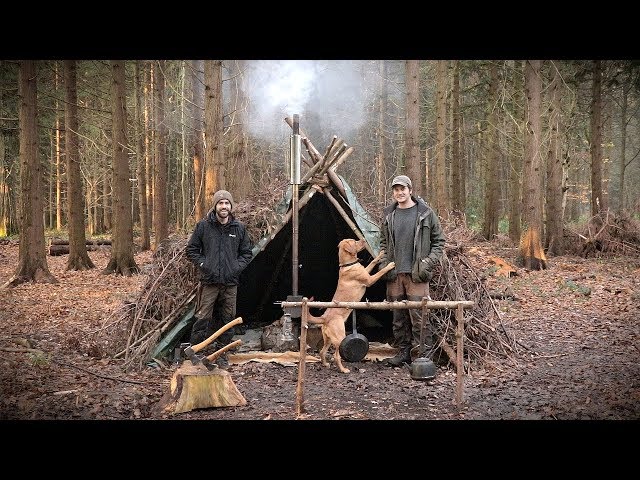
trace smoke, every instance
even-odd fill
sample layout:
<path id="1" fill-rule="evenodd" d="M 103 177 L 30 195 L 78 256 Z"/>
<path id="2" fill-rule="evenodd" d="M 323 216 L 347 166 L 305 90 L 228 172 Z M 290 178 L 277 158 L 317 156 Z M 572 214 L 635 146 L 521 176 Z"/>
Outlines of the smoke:
<path id="1" fill-rule="evenodd" d="M 300 115 L 300 128 L 319 149 L 325 146 L 334 134 L 349 143 L 353 142 L 356 132 L 364 124 L 367 105 L 367 95 L 373 90 L 365 85 L 368 83 L 366 70 L 367 62 L 363 61 L 325 60 L 261 60 L 247 62 L 244 74 L 244 88 L 249 98 L 247 129 L 250 135 L 275 143 L 287 142 L 292 129 L 283 121 L 285 117 L 293 118 L 294 113 Z"/>

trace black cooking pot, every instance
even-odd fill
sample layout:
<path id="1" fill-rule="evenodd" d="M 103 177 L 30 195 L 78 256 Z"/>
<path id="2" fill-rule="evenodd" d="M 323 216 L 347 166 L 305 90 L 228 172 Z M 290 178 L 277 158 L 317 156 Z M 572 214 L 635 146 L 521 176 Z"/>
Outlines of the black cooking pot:
<path id="1" fill-rule="evenodd" d="M 356 324 L 356 309 L 352 309 L 352 313 L 353 331 L 343 339 L 339 346 L 339 353 L 344 360 L 350 362 L 358 362 L 362 361 L 368 352 L 369 348 L 369 343 L 367 339 L 364 335 L 357 333 Z"/>

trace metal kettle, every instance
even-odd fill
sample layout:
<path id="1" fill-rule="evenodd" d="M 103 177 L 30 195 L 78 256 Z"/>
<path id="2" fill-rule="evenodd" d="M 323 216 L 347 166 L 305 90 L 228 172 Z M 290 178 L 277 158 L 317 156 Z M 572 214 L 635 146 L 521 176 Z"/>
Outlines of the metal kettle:
<path id="1" fill-rule="evenodd" d="M 411 372 L 411 378 L 415 380 L 430 380 L 435 379 L 437 368 L 433 361 L 425 355 L 424 332 L 425 315 L 423 312 L 421 323 L 420 336 L 419 357 L 412 361 L 410 368 Z"/>
<path id="2" fill-rule="evenodd" d="M 411 365 L 411 378 L 415 380 L 431 380 L 435 378 L 437 369 L 435 363 L 430 359 L 426 357 L 419 357 L 414 360 Z"/>

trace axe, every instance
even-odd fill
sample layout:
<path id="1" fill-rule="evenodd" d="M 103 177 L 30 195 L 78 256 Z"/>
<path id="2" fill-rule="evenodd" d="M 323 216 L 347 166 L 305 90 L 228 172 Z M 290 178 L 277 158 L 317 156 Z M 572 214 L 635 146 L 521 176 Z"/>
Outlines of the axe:
<path id="1" fill-rule="evenodd" d="M 192 363 L 194 365 L 198 364 L 202 359 L 195 354 L 210 344 L 223 333 L 234 326 L 242 323 L 243 321 L 240 316 L 224 325 L 205 340 L 199 343 L 194 346 L 189 346 L 184 350 L 184 354 Z M 214 354 L 219 352 L 214 352 Z"/>
<path id="2" fill-rule="evenodd" d="M 242 344 L 242 340 L 239 339 L 223 347 L 206 357 L 201 360 L 208 370 L 213 370 L 219 367 L 214 362 L 218 357 L 227 351 L 238 346 Z"/>

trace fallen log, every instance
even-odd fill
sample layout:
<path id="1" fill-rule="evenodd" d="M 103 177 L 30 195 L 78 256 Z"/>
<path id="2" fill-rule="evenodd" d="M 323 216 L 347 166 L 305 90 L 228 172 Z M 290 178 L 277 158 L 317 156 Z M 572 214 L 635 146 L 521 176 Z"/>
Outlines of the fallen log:
<path id="1" fill-rule="evenodd" d="M 49 256 L 57 256 L 69 254 L 69 245 L 55 245 L 51 244 L 49 248 Z M 95 251 L 104 248 L 110 247 L 110 244 L 100 245 L 90 244 L 86 244 L 86 251 Z"/>
<path id="2" fill-rule="evenodd" d="M 112 245 L 112 241 L 109 239 L 86 239 L 86 245 Z M 50 245 L 69 245 L 69 240 L 61 239 L 53 239 L 50 241 Z"/>

